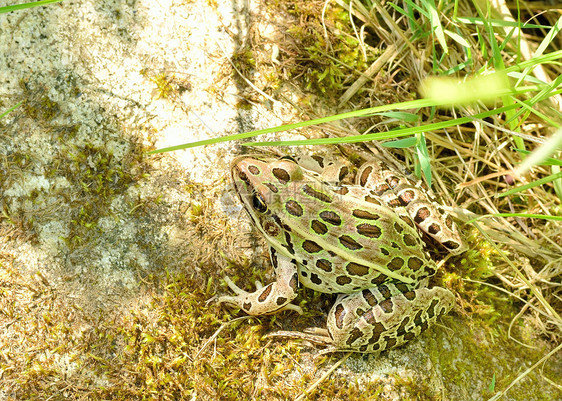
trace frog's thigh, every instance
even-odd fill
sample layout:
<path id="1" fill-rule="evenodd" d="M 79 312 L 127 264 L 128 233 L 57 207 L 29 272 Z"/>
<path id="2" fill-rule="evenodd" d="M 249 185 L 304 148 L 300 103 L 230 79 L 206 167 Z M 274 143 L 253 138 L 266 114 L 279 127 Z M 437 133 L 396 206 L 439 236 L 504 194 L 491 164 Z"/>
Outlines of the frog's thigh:
<path id="1" fill-rule="evenodd" d="M 348 350 L 362 352 L 378 352 L 401 345 L 415 337 L 432 324 L 439 316 L 448 312 L 454 306 L 454 295 L 449 291 L 441 287 L 412 289 L 403 284 L 388 284 L 340 297 L 329 313 L 327 325 L 335 348 L 339 350 Z"/>
<path id="2" fill-rule="evenodd" d="M 236 292 L 237 296 L 224 296 L 219 298 L 217 302 L 231 304 L 239 307 L 247 313 L 251 315 L 260 315 L 275 312 L 284 309 L 292 309 L 299 312 L 300 308 L 293 305 L 288 305 L 296 296 L 296 292 L 298 285 L 297 266 L 296 261 L 277 253 L 271 247 L 271 258 L 276 274 L 276 281 L 258 289 L 251 293 L 240 289 L 230 282 L 229 285 L 232 290 Z"/>

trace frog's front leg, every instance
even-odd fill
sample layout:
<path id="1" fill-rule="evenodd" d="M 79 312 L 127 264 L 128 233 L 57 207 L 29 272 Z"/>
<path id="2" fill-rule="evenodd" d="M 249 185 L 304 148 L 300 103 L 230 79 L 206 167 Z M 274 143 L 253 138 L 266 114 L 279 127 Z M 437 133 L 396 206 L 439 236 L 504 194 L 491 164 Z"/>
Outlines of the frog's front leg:
<path id="1" fill-rule="evenodd" d="M 242 308 L 248 315 L 259 315 L 272 313 L 287 309 L 294 310 L 302 314 L 301 308 L 290 303 L 296 296 L 296 291 L 298 286 L 297 263 L 294 259 L 289 258 L 276 252 L 275 249 L 271 248 L 271 260 L 276 272 L 276 281 L 263 287 L 258 281 L 256 284 L 257 290 L 253 292 L 247 292 L 236 286 L 230 279 L 224 278 L 229 286 L 236 294 L 235 296 L 223 296 L 218 299 L 218 303 L 227 303 Z"/>
<path id="2" fill-rule="evenodd" d="M 402 283 L 396 284 L 389 283 L 372 289 L 367 289 L 357 293 L 340 296 L 328 315 L 327 327 L 332 341 L 331 349 L 340 351 L 371 352 L 378 352 L 399 346 L 414 338 L 435 322 L 439 316 L 448 312 L 454 306 L 454 295 L 446 289 L 439 287 L 414 289 Z"/>

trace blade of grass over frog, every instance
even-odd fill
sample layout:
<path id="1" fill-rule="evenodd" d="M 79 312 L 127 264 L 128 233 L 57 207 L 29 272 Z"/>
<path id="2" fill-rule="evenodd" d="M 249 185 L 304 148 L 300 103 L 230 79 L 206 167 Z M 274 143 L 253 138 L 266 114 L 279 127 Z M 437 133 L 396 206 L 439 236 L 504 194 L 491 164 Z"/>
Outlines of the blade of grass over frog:
<path id="1" fill-rule="evenodd" d="M 0 13 L 5 13 L 14 11 L 19 10 L 31 8 L 45 5 L 53 3 L 61 2 L 64 0 L 43 0 L 41 1 L 33 2 L 31 3 L 19 4 L 8 6 L 0 7 Z"/>
<path id="2" fill-rule="evenodd" d="M 513 104 L 508 106 L 461 118 L 418 126 L 377 133 L 344 137 L 336 137 L 289 141 L 253 142 L 244 143 L 242 146 L 287 146 L 313 145 L 318 145 L 362 142 L 378 140 L 390 139 L 404 136 L 408 136 L 430 131 L 434 131 L 453 126 L 469 123 L 477 119 L 482 119 L 514 109 L 517 105 Z"/>
<path id="3" fill-rule="evenodd" d="M 450 102 L 437 99 L 419 99 L 416 100 L 368 108 L 316 119 L 259 130 L 203 140 L 149 151 L 148 154 L 156 154 L 214 144 L 224 142 L 248 138 L 265 134 L 278 132 L 350 118 L 366 117 L 378 114 L 392 110 L 399 110 L 438 106 L 445 106 L 450 105 Z M 275 142 L 259 143 L 255 142 L 242 145 L 247 146 L 266 146 L 279 144 L 285 146 L 308 144 L 348 143 L 372 140 L 388 139 L 403 136 L 411 135 L 422 132 L 424 130 L 409 128 L 404 131 L 393 131 L 394 135 L 388 135 L 388 133 L 368 134 L 377 136 L 368 138 L 365 136 L 341 138 L 325 138 L 303 141 Z M 491 111 L 474 116 L 474 118 L 483 118 L 512 109 L 514 105 Z M 508 92 L 513 95 L 525 93 L 534 89 L 534 87 L 519 88 Z M 454 123 L 441 122 L 432 129 L 429 124 L 425 130 L 445 128 L 456 124 Z M 463 123 L 471 121 L 472 117 L 467 117 L 467 120 L 461 121 Z M 361 139 L 349 140 L 349 138 L 365 138 Z M 441 127 L 439 124 L 446 124 Z M 385 134 L 388 136 L 380 137 Z M 322 141 L 317 143 L 314 141 Z M 461 119 L 453 121 L 460 121 Z"/>
<path id="4" fill-rule="evenodd" d="M 259 130 L 203 140 L 164 148 L 158 149 L 148 152 L 148 154 L 154 154 L 196 147 L 230 141 L 249 138 L 255 136 L 283 131 L 340 120 L 350 118 L 366 117 L 393 110 L 413 109 L 441 105 L 445 105 L 440 103 L 436 104 L 435 100 L 425 99 L 419 99 L 405 102 L 387 105 L 383 105 L 371 108 L 363 109 L 326 117 L 275 127 Z"/>
<path id="5" fill-rule="evenodd" d="M 520 186 L 509 190 L 503 193 L 495 195 L 496 198 L 499 198 L 503 197 L 524 191 L 528 189 L 536 187 L 555 180 L 561 178 L 562 178 L 562 172 L 553 174 L 525 185 Z"/>
<path id="6" fill-rule="evenodd" d="M 2 118 L 14 110 L 22 104 L 22 102 L 20 102 L 10 108 L 4 112 L 0 114 L 0 118 Z"/>
<path id="7" fill-rule="evenodd" d="M 495 214 L 487 214 L 479 216 L 466 222 L 467 225 L 485 218 L 502 217 L 514 217 L 525 218 L 542 219 L 547 220 L 562 221 L 562 216 L 558 216 L 544 215 L 536 214 L 514 213 L 499 213 Z"/>

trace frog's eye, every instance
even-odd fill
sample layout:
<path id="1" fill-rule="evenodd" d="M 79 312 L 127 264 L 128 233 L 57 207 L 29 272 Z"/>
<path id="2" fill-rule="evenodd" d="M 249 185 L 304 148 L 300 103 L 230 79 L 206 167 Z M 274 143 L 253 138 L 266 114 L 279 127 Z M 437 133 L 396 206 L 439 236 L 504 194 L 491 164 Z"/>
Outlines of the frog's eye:
<path id="1" fill-rule="evenodd" d="M 260 193 L 254 192 L 251 199 L 252 203 L 252 207 L 257 211 L 261 213 L 265 213 L 267 210 L 267 206 L 265 201 L 263 197 Z"/>
<path id="2" fill-rule="evenodd" d="M 284 156 L 279 159 L 282 160 L 287 160 L 297 163 L 296 159 L 291 156 L 287 155 Z"/>

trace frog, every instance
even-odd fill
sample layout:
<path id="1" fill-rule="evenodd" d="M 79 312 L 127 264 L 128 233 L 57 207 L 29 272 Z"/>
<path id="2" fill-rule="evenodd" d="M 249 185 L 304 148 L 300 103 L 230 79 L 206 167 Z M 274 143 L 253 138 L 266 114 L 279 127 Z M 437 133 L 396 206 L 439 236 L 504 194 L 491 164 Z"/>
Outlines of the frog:
<path id="1" fill-rule="evenodd" d="M 275 281 L 266 285 L 256 282 L 256 291 L 248 292 L 240 288 L 227 276 L 225 281 L 234 294 L 218 297 L 218 303 L 238 307 L 247 314 L 256 316 L 277 313 L 284 310 L 303 311 L 300 307 L 291 303 L 295 299 L 299 285 L 327 294 L 336 294 L 336 300 L 328 313 L 326 328 L 305 332 L 291 332 L 295 336 L 326 345 L 326 352 L 347 351 L 365 353 L 377 353 L 400 346 L 415 338 L 453 308 L 456 298 L 450 290 L 437 286 L 430 287 L 428 283 L 437 270 L 437 265 L 428 252 L 427 246 L 431 241 L 454 255 L 465 251 L 466 247 L 453 220 L 433 198 L 404 171 L 400 171 L 382 158 L 364 162 L 350 178 L 351 165 L 318 156 L 296 158 L 291 156 L 278 157 L 257 154 L 237 156 L 230 165 L 235 191 L 250 219 L 269 245 L 271 263 L 275 272 Z"/>

